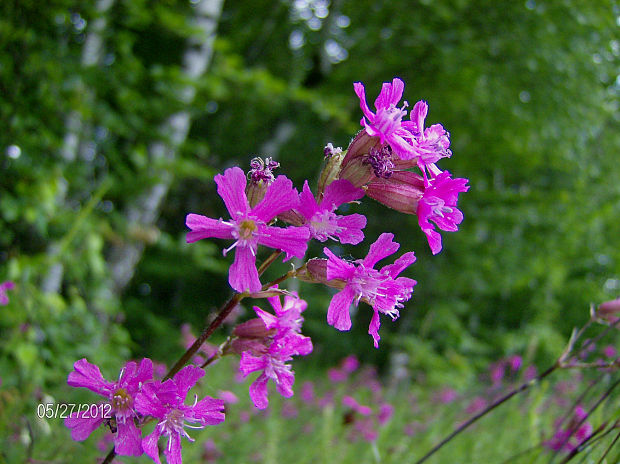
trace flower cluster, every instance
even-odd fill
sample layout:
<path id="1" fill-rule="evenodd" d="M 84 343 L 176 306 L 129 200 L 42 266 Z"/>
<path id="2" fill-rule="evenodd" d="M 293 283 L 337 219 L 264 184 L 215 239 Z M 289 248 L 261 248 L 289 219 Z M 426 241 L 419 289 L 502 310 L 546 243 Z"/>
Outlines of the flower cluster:
<path id="1" fill-rule="evenodd" d="M 313 348 L 311 338 L 301 335 L 301 327 L 303 320 L 301 313 L 308 307 L 306 302 L 294 294 L 285 296 L 283 306 L 279 296 L 268 298 L 275 315 L 265 311 L 258 307 L 253 308 L 259 318 L 243 323 L 249 326 L 253 326 L 251 333 L 245 334 L 243 329 L 238 326 L 235 330 L 237 337 L 249 339 L 252 335 L 254 343 L 244 343 L 240 344 L 241 358 L 239 367 L 244 377 L 253 372 L 261 371 L 260 375 L 255 379 L 250 388 L 250 397 L 255 406 L 260 409 L 265 409 L 268 405 L 267 384 L 270 379 L 276 384 L 278 393 L 285 397 L 291 397 L 293 393 L 294 373 L 287 362 L 292 360 L 293 355 L 305 356 L 311 353 Z"/>
<path id="2" fill-rule="evenodd" d="M 121 370 L 117 382 L 110 382 L 104 379 L 98 367 L 84 359 L 75 362 L 73 371 L 69 374 L 67 382 L 70 386 L 87 388 L 105 398 L 105 403 L 110 405 L 111 417 L 107 418 L 102 415 L 96 415 L 74 413 L 65 419 L 65 424 L 71 431 L 71 437 L 77 441 L 85 440 L 100 424 L 106 424 L 114 434 L 115 452 L 120 455 L 139 456 L 144 452 L 156 462 L 160 463 L 157 441 L 162 434 L 168 437 L 168 443 L 164 452 L 169 463 L 181 463 L 181 435 L 193 441 L 185 431 L 185 427 L 202 428 L 207 425 L 214 425 L 224 421 L 224 402 L 208 396 L 190 406 L 183 404 L 188 392 L 204 374 L 204 370 L 191 366 L 187 366 L 177 373 L 174 377 L 163 382 L 153 380 L 153 362 L 146 357 L 138 364 L 131 360 Z M 157 419 L 158 423 L 153 432 L 142 439 L 140 426 L 147 415 Z"/>
<path id="3" fill-rule="evenodd" d="M 104 397 L 111 406 L 114 418 L 106 423 L 114 431 L 115 452 L 124 455 L 146 454 L 159 464 L 158 440 L 161 436 L 168 437 L 164 452 L 169 463 L 181 463 L 181 436 L 193 441 L 185 429 L 218 424 L 224 420 L 224 401 L 208 397 L 189 405 L 184 404 L 188 391 L 204 374 L 204 368 L 223 355 L 240 355 L 239 370 L 245 377 L 254 372 L 259 373 L 249 388 L 249 396 L 257 409 L 268 407 L 268 384 L 270 379 L 283 397 L 293 396 L 294 373 L 290 363 L 294 356 L 306 356 L 314 349 L 310 338 L 301 334 L 302 313 L 309 305 L 297 295 L 278 288 L 276 284 L 291 277 L 337 289 L 327 309 L 327 323 L 342 332 L 352 327 L 350 309 L 362 301 L 371 307 L 373 312 L 368 331 L 376 348 L 379 344 L 380 313 L 396 319 L 412 295 L 416 280 L 399 275 L 416 261 L 414 251 L 407 251 L 392 263 L 376 268 L 378 262 L 397 252 L 400 246 L 390 232 L 381 233 L 363 259 L 344 259 L 326 246 L 323 250 L 325 257 L 312 258 L 273 283 L 261 282 L 261 273 L 283 253 L 285 261 L 293 258 L 304 259 L 310 241 L 356 245 L 364 242 L 367 219 L 361 213 L 349 211 L 365 197 L 369 197 L 397 211 L 416 216 L 434 255 L 442 250 L 441 234 L 436 230 L 457 231 L 464 214 L 457 208 L 458 194 L 468 190 L 467 179 L 454 178 L 436 165 L 441 159 L 451 157 L 449 133 L 439 124 L 424 127 L 429 105 L 420 101 L 408 115 L 406 101 L 400 105 L 405 83 L 395 77 L 391 83 L 384 83 L 372 110 L 367 106 L 364 85 L 356 82 L 353 88 L 360 100 L 362 129 L 353 139 L 345 151 L 328 143 L 324 149 L 324 163 L 315 192 L 306 179 L 298 192 L 291 179 L 273 172 L 281 165 L 270 158 L 253 158 L 248 172 L 234 166 L 215 176 L 214 181 L 228 214 L 226 219 L 191 213 L 186 216 L 187 243 L 212 238 L 228 241 L 223 250 L 224 255 L 234 250 L 234 259 L 228 271 L 228 283 L 236 293 L 199 340 L 203 342 L 245 297 L 268 298 L 273 313 L 254 306 L 256 317 L 235 326 L 227 340 L 218 347 L 200 348 L 186 327 L 185 334 L 188 350 L 182 360 L 196 363 L 180 369 L 180 361 L 163 381 L 153 380 L 153 363 L 146 358 L 139 364 L 127 362 L 116 382 L 105 381 L 97 367 L 83 359 L 75 363 L 75 369 L 68 377 L 68 385 L 88 388 Z M 74 439 L 83 440 L 104 421 L 70 417 L 66 422 Z M 156 418 L 157 424 L 150 434 L 142 438 L 141 428 L 147 418 Z M 363 417 L 366 409 L 347 396 L 345 405 Z M 275 251 L 257 268 L 257 260 L 262 260 L 261 246 Z M 374 421 L 386 421 L 393 409 L 385 407 Z"/>

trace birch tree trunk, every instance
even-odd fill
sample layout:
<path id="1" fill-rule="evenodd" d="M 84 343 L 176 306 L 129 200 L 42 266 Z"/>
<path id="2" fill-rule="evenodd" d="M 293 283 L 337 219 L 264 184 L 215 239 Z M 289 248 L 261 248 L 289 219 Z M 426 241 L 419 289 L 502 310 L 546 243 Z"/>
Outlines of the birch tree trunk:
<path id="1" fill-rule="evenodd" d="M 189 39 L 183 58 L 183 72 L 189 81 L 195 81 L 206 73 L 213 53 L 213 44 L 222 7 L 223 0 L 202 0 L 194 6 L 195 14 L 191 24 L 198 32 Z M 146 230 L 152 229 L 160 213 L 160 206 L 170 187 L 173 177 L 171 173 L 163 169 L 154 169 L 153 176 L 158 179 L 158 183 L 142 194 L 128 206 L 125 216 L 130 227 Z M 162 165 L 157 162 L 163 160 L 172 161 L 177 156 L 179 148 L 186 139 L 190 126 L 190 111 L 182 111 L 170 116 L 160 128 L 163 140 L 152 143 L 147 149 L 153 165 Z M 136 266 L 142 255 L 145 245 L 144 241 L 132 240 L 116 246 L 111 251 L 108 260 L 115 290 L 119 293 L 129 283 L 135 271 Z M 193 85 L 187 85 L 179 91 L 178 98 L 183 104 L 188 105 L 194 100 L 196 90 Z"/>

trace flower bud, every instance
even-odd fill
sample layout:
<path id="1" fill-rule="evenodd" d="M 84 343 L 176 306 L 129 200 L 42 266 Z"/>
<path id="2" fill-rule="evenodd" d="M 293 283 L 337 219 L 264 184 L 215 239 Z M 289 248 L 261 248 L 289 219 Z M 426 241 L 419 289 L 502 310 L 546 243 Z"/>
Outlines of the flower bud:
<path id="1" fill-rule="evenodd" d="M 267 329 L 264 322 L 259 318 L 255 318 L 247 321 L 243 323 L 237 325 L 233 330 L 232 334 L 237 337 L 242 338 L 246 338 L 259 339 L 266 338 L 274 332 Z"/>
<path id="2" fill-rule="evenodd" d="M 338 178 L 338 174 L 340 170 L 341 164 L 345 156 L 342 152 L 342 148 L 334 148 L 330 142 L 325 148 L 324 152 L 325 154 L 325 161 L 319 177 L 318 186 L 318 200 L 319 202 L 322 198 L 326 187 Z"/>
<path id="3" fill-rule="evenodd" d="M 422 177 L 415 173 L 407 171 L 398 171 L 393 173 L 389 178 L 378 178 L 369 183 L 366 187 L 366 196 L 372 198 L 388 207 L 400 212 L 407 214 L 416 214 L 418 203 L 424 193 L 424 181 Z"/>
<path id="4" fill-rule="evenodd" d="M 382 148 L 378 137 L 371 137 L 364 131 L 360 131 L 352 141 L 347 150 L 346 155 L 342 161 L 340 172 L 337 178 L 349 180 L 355 187 L 361 187 L 376 177 L 373 168 L 368 160 L 371 149 L 379 152 Z"/>
<path id="5" fill-rule="evenodd" d="M 334 288 L 343 289 L 346 283 L 340 279 L 327 280 L 327 259 L 315 258 L 309 260 L 303 268 L 297 271 L 296 278 L 309 283 L 320 283 Z"/>
<path id="6" fill-rule="evenodd" d="M 272 160 L 272 158 L 268 157 L 263 161 L 261 157 L 256 157 L 251 160 L 250 164 L 251 168 L 248 174 L 249 181 L 245 192 L 251 207 L 253 207 L 262 200 L 268 187 L 274 180 L 273 170 L 279 167 L 279 163 Z"/>
<path id="7" fill-rule="evenodd" d="M 615 324 L 619 319 L 618 315 L 620 314 L 620 298 L 616 298 L 618 299 L 608 301 L 600 304 L 597 311 L 597 315 L 601 318 L 613 324 Z"/>

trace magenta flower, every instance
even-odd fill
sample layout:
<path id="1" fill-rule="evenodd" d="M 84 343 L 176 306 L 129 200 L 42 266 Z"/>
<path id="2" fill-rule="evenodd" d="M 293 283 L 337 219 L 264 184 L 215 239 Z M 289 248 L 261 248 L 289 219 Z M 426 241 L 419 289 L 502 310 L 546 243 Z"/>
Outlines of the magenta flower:
<path id="1" fill-rule="evenodd" d="M 7 293 L 8 290 L 13 290 L 15 286 L 14 282 L 10 281 L 6 281 L 0 284 L 0 305 L 6 305 L 10 302 L 9 301 Z"/>
<path id="2" fill-rule="evenodd" d="M 186 219 L 186 226 L 192 230 L 187 235 L 187 242 L 191 243 L 205 238 L 235 239 L 233 245 L 224 250 L 224 254 L 236 247 L 235 259 L 229 270 L 229 282 L 232 288 L 239 292 L 259 292 L 261 285 L 255 263 L 258 244 L 285 251 L 287 260 L 294 256 L 302 259 L 306 251 L 309 232 L 307 228 L 292 227 L 282 228 L 266 225 L 279 214 L 296 207 L 298 203 L 298 196 L 290 180 L 283 176 L 278 176 L 268 188 L 263 199 L 255 207 L 250 207 L 245 191 L 247 181 L 244 173 L 238 166 L 226 170 L 223 175 L 215 176 L 218 193 L 222 198 L 231 217 L 229 221 L 218 220 L 195 214 L 189 214 Z"/>
<path id="3" fill-rule="evenodd" d="M 441 172 L 435 165 L 440 159 L 451 156 L 449 133 L 445 130 L 441 124 L 435 124 L 425 129 L 424 122 L 428 112 L 428 106 L 426 102 L 422 101 L 418 101 L 414 106 L 410 116 L 412 124 L 411 129 L 415 137 L 413 142 L 414 152 L 418 156 L 417 161 L 418 166 L 423 173 L 426 180 L 426 170 L 429 170 L 433 175 L 437 175 Z"/>
<path id="4" fill-rule="evenodd" d="M 417 210 L 418 222 L 420 227 L 427 237 L 429 245 L 433 254 L 439 253 L 442 248 L 441 235 L 435 231 L 435 226 L 428 221 L 431 220 L 442 230 L 447 231 L 458 231 L 458 225 L 463 221 L 463 214 L 456 206 L 458 199 L 458 193 L 469 191 L 469 186 L 467 186 L 468 179 L 461 178 L 451 179 L 449 171 L 444 171 L 430 181 L 430 185 L 426 188 L 422 197 L 419 201 Z"/>
<path id="5" fill-rule="evenodd" d="M 115 419 L 117 431 L 114 440 L 116 453 L 120 455 L 129 455 L 138 456 L 142 454 L 141 439 L 141 432 L 136 426 L 134 420 L 136 413 L 134 406 L 135 399 L 142 385 L 153 378 L 153 367 L 151 359 L 145 358 L 141 361 L 139 366 L 133 361 L 128 362 L 120 372 L 119 379 L 115 382 L 109 382 L 104 379 L 98 367 L 90 363 L 84 358 L 74 363 L 74 370 L 68 375 L 67 384 L 74 387 L 84 387 L 106 398 L 111 406 L 111 415 Z M 99 412 L 105 414 L 82 414 L 74 413 L 69 417 L 65 419 L 65 424 L 71 431 L 71 438 L 77 441 L 83 441 L 102 423 L 106 420 L 103 416 L 108 412 L 105 408 L 99 408 Z"/>
<path id="6" fill-rule="evenodd" d="M 413 135 L 407 127 L 410 123 L 403 125 L 402 119 L 408 112 L 404 109 L 408 104 L 405 100 L 402 108 L 395 107 L 400 101 L 403 93 L 404 85 L 403 81 L 395 77 L 391 83 L 383 83 L 381 91 L 375 102 L 376 113 L 371 112 L 366 102 L 364 85 L 360 82 L 354 83 L 354 90 L 360 100 L 360 107 L 365 115 L 359 123 L 364 126 L 367 134 L 373 137 L 379 137 L 382 145 L 387 142 L 398 157 L 405 160 L 414 158 L 416 154 L 410 141 L 413 139 Z"/>
<path id="7" fill-rule="evenodd" d="M 587 439 L 592 435 L 593 429 L 592 425 L 587 420 L 588 414 L 581 405 L 577 405 L 571 418 L 566 427 L 561 427 L 561 421 L 556 421 L 556 431 L 553 437 L 549 440 L 543 443 L 546 447 L 554 451 L 564 451 L 568 452 L 572 451 L 581 445 Z"/>
<path id="8" fill-rule="evenodd" d="M 311 236 L 322 242 L 330 239 L 334 240 L 338 239 L 341 243 L 358 244 L 363 240 L 364 236 L 362 230 L 366 225 L 366 217 L 360 214 L 353 214 L 345 216 L 337 215 L 334 211 L 342 204 L 356 200 L 364 196 L 364 190 L 354 187 L 348 180 L 335 180 L 326 187 L 323 199 L 317 203 L 306 180 L 300 198 L 300 203 L 296 210 L 304 217 Z"/>
<path id="9" fill-rule="evenodd" d="M 362 299 L 372 306 L 374 312 L 368 332 L 373 338 L 376 348 L 380 339 L 378 332 L 380 326 L 379 313 L 387 314 L 394 320 L 399 317 L 398 308 L 403 308 L 403 302 L 408 301 L 411 297 L 416 281 L 412 279 L 398 276 L 401 272 L 415 261 L 415 256 L 413 252 L 406 252 L 392 264 L 385 266 L 380 270 L 374 269 L 374 264 L 397 251 L 401 245 L 393 241 L 393 233 L 383 233 L 371 246 L 368 254 L 364 259 L 353 262 L 346 261 L 335 256 L 328 248 L 324 248 L 324 253 L 328 256 L 327 269 L 327 279 L 344 281 L 344 288 L 333 297 L 330 303 L 327 316 L 328 323 L 342 332 L 351 329 L 351 322 L 349 310 L 352 303 L 356 305 Z"/>
<path id="10" fill-rule="evenodd" d="M 287 398 L 293 396 L 294 373 L 290 365 L 285 363 L 291 360 L 293 355 L 308 355 L 313 349 L 311 339 L 300 334 L 303 319 L 300 314 L 307 308 L 307 303 L 295 296 L 286 296 L 282 306 L 279 297 L 272 297 L 268 299 L 275 311 L 275 316 L 256 307 L 254 309 L 267 330 L 272 332 L 271 338 L 263 342 L 269 346 L 266 351 L 247 350 L 242 353 L 239 367 L 244 377 L 253 372 L 262 371 L 258 377 L 252 384 L 249 391 L 251 400 L 258 409 L 265 409 L 268 405 L 268 399 L 267 384 L 270 379 L 274 381 L 278 393 Z"/>
<path id="11" fill-rule="evenodd" d="M 192 406 L 184 403 L 188 392 L 205 373 L 202 369 L 189 365 L 177 372 L 172 379 L 147 383 L 136 397 L 135 404 L 137 411 L 144 415 L 150 415 L 160 420 L 152 433 L 142 439 L 142 445 L 144 452 L 156 462 L 161 464 L 157 442 L 162 435 L 168 437 L 168 442 L 164 450 L 164 454 L 169 464 L 182 464 L 181 445 L 181 437 L 185 436 L 189 441 L 194 441 L 186 432 L 185 427 L 199 429 L 209 425 L 217 425 L 225 420 L 224 401 L 207 396 L 199 401 L 196 395 Z"/>

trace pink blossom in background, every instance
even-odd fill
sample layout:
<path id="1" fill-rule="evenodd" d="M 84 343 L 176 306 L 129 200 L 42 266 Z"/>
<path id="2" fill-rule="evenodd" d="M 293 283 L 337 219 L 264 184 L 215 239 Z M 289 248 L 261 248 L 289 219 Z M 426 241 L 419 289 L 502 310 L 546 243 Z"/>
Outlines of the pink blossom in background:
<path id="1" fill-rule="evenodd" d="M 461 211 L 456 208 L 459 193 L 468 191 L 470 187 L 466 185 L 469 180 L 462 178 L 452 179 L 449 171 L 445 171 L 429 181 L 430 182 L 418 204 L 417 213 L 419 226 L 425 234 L 432 252 L 434 255 L 440 252 L 442 248 L 441 235 L 435 230 L 435 226 L 428 221 L 433 221 L 440 230 L 453 232 L 458 230 L 458 225 L 463 221 L 463 215 Z"/>
<path id="2" fill-rule="evenodd" d="M 281 410 L 281 414 L 283 418 L 288 419 L 294 418 L 298 416 L 299 412 L 295 405 L 291 402 L 283 402 Z"/>
<path id="3" fill-rule="evenodd" d="M 376 349 L 380 339 L 378 332 L 380 326 L 379 313 L 387 314 L 394 320 L 399 317 L 399 308 L 403 308 L 403 303 L 411 298 L 416 280 L 397 276 L 416 260 L 413 252 L 406 252 L 392 264 L 384 266 L 379 270 L 373 269 L 376 263 L 397 251 L 400 245 L 393 241 L 394 234 L 384 232 L 371 246 L 367 256 L 363 259 L 354 262 L 346 261 L 334 255 L 328 248 L 324 248 L 324 253 L 328 256 L 327 269 L 327 280 L 337 279 L 345 282 L 344 288 L 333 297 L 330 303 L 327 316 L 328 323 L 341 331 L 345 331 L 351 328 L 350 308 L 351 304 L 357 305 L 362 298 L 372 306 L 374 312 L 368 332 L 372 336 Z"/>
<path id="4" fill-rule="evenodd" d="M 343 359 L 341 366 L 343 371 L 348 373 L 352 373 L 358 369 L 360 365 L 360 363 L 358 359 L 355 355 L 350 355 Z"/>
<path id="5" fill-rule="evenodd" d="M 593 427 L 587 420 L 587 413 L 582 405 L 576 405 L 573 415 L 566 426 L 562 427 L 561 419 L 555 423 L 556 430 L 553 437 L 546 441 L 542 444 L 553 451 L 563 451 L 570 452 L 577 448 L 582 443 L 589 438 L 593 431 Z"/>
<path id="6" fill-rule="evenodd" d="M 2 283 L 0 283 L 0 305 L 7 305 L 9 302 L 9 300 L 7 292 L 8 290 L 12 290 L 16 287 L 15 286 L 14 282 L 10 281 L 6 281 Z"/>
<path id="7" fill-rule="evenodd" d="M 309 229 L 311 237 L 323 242 L 329 239 L 336 240 L 348 244 L 358 244 L 365 238 L 362 230 L 366 225 L 366 217 L 360 214 L 338 215 L 334 212 L 342 204 L 357 200 L 364 196 L 364 190 L 355 187 L 349 181 L 341 179 L 331 182 L 325 189 L 323 198 L 320 202 L 316 201 L 310 189 L 307 181 L 305 181 L 297 210 L 306 220 L 305 226 Z"/>
<path id="8" fill-rule="evenodd" d="M 367 134 L 373 137 L 379 137 L 382 145 L 387 143 L 399 158 L 406 160 L 416 157 L 411 141 L 413 134 L 406 128 L 407 124 L 403 124 L 403 119 L 408 113 L 404 110 L 408 103 L 406 101 L 401 109 L 396 106 L 401 100 L 404 88 L 404 82 L 398 78 L 394 78 L 392 83 L 384 83 L 379 95 L 374 103 L 376 110 L 375 114 L 367 106 L 364 85 L 360 82 L 354 83 L 354 90 L 360 100 L 360 107 L 364 115 L 360 122 L 365 128 Z"/>
<path id="9" fill-rule="evenodd" d="M 520 370 L 520 369 L 522 365 L 522 360 L 521 356 L 517 355 L 513 355 L 509 357 L 507 361 L 513 374 L 514 373 L 515 373 Z"/>
<path id="10" fill-rule="evenodd" d="M 197 395 L 192 406 L 184 404 L 188 392 L 205 373 L 202 369 L 189 365 L 180 370 L 169 380 L 146 383 L 136 397 L 135 403 L 137 411 L 144 415 L 150 415 L 160 420 L 152 433 L 142 439 L 142 446 L 146 454 L 157 463 L 160 464 L 158 441 L 161 436 L 169 437 L 163 452 L 169 464 L 182 464 L 181 447 L 181 437 L 184 436 L 194 442 L 185 429 L 186 427 L 194 429 L 203 428 L 208 425 L 217 425 L 225 420 L 224 401 L 207 396 L 199 401 Z"/>
<path id="11" fill-rule="evenodd" d="M 618 354 L 617 350 L 616 349 L 613 345 L 607 345 L 603 350 L 603 354 L 608 358 L 616 358 Z"/>
<path id="12" fill-rule="evenodd" d="M 487 400 L 480 396 L 477 396 L 472 400 L 466 408 L 465 412 L 470 415 L 475 414 L 483 410 L 487 405 Z"/>
<path id="13" fill-rule="evenodd" d="M 85 358 L 74 362 L 74 370 L 69 375 L 66 383 L 70 386 L 86 388 L 106 398 L 111 407 L 111 412 L 116 422 L 117 430 L 114 440 L 116 453 L 120 455 L 129 455 L 138 456 L 142 454 L 141 439 L 141 433 L 134 423 L 135 414 L 134 403 L 142 385 L 153 379 L 153 370 L 152 361 L 147 358 L 143 359 L 139 365 L 135 362 L 131 361 L 125 364 L 116 382 L 105 381 L 97 365 L 89 363 Z M 85 415 L 78 416 L 76 412 L 69 417 L 65 419 L 65 424 L 71 431 L 71 437 L 77 441 L 84 441 L 100 425 L 105 421 L 104 417 Z"/>
<path id="14" fill-rule="evenodd" d="M 219 458 L 223 457 L 223 454 L 218 448 L 215 442 L 212 438 L 210 438 L 204 442 L 203 447 L 202 459 L 206 462 L 217 462 Z"/>
<path id="15" fill-rule="evenodd" d="M 300 391 L 300 396 L 303 402 L 309 405 L 313 404 L 315 400 L 314 384 L 310 381 L 307 381 L 302 384 Z"/>
<path id="16" fill-rule="evenodd" d="M 434 396 L 434 400 L 443 404 L 449 404 L 455 401 L 458 397 L 457 391 L 451 388 L 443 388 L 438 394 Z"/>
<path id="17" fill-rule="evenodd" d="M 348 375 L 349 376 L 347 372 L 341 369 L 337 368 L 330 368 L 327 373 L 328 375 L 329 380 L 334 383 L 340 383 L 344 382 L 348 379 Z"/>
<path id="18" fill-rule="evenodd" d="M 346 394 L 341 401 L 343 406 L 345 406 L 363 416 L 368 416 L 372 414 L 372 409 L 367 406 L 359 404 L 354 398 Z"/>
<path id="19" fill-rule="evenodd" d="M 392 417 L 394 412 L 394 408 L 391 404 L 387 403 L 382 403 L 379 408 L 379 411 L 377 416 L 377 420 L 380 425 L 385 425 Z"/>
<path id="20" fill-rule="evenodd" d="M 306 251 L 309 234 L 308 228 L 296 227 L 281 228 L 266 225 L 279 214 L 296 207 L 300 201 L 291 181 L 284 176 L 278 176 L 267 189 L 264 197 L 255 207 L 250 207 L 245 191 L 247 181 L 245 173 L 238 167 L 228 168 L 224 173 L 215 176 L 218 193 L 223 200 L 231 217 L 229 221 L 218 220 L 195 214 L 187 214 L 186 225 L 192 231 L 187 234 L 187 244 L 206 238 L 235 239 L 234 244 L 224 250 L 224 254 L 236 247 L 235 258 L 229 270 L 229 283 L 233 289 L 239 292 L 248 291 L 254 293 L 261 290 L 261 285 L 256 267 L 256 254 L 259 245 L 284 251 L 287 259 L 294 257 L 303 258 Z"/>
<path id="21" fill-rule="evenodd" d="M 238 398 L 233 392 L 225 390 L 219 390 L 217 394 L 218 396 L 224 403 L 229 404 L 234 404 L 238 403 L 239 399 Z"/>
<path id="22" fill-rule="evenodd" d="M 505 374 L 506 363 L 502 360 L 493 364 L 490 369 L 490 376 L 493 386 L 497 386 L 501 384 Z"/>

